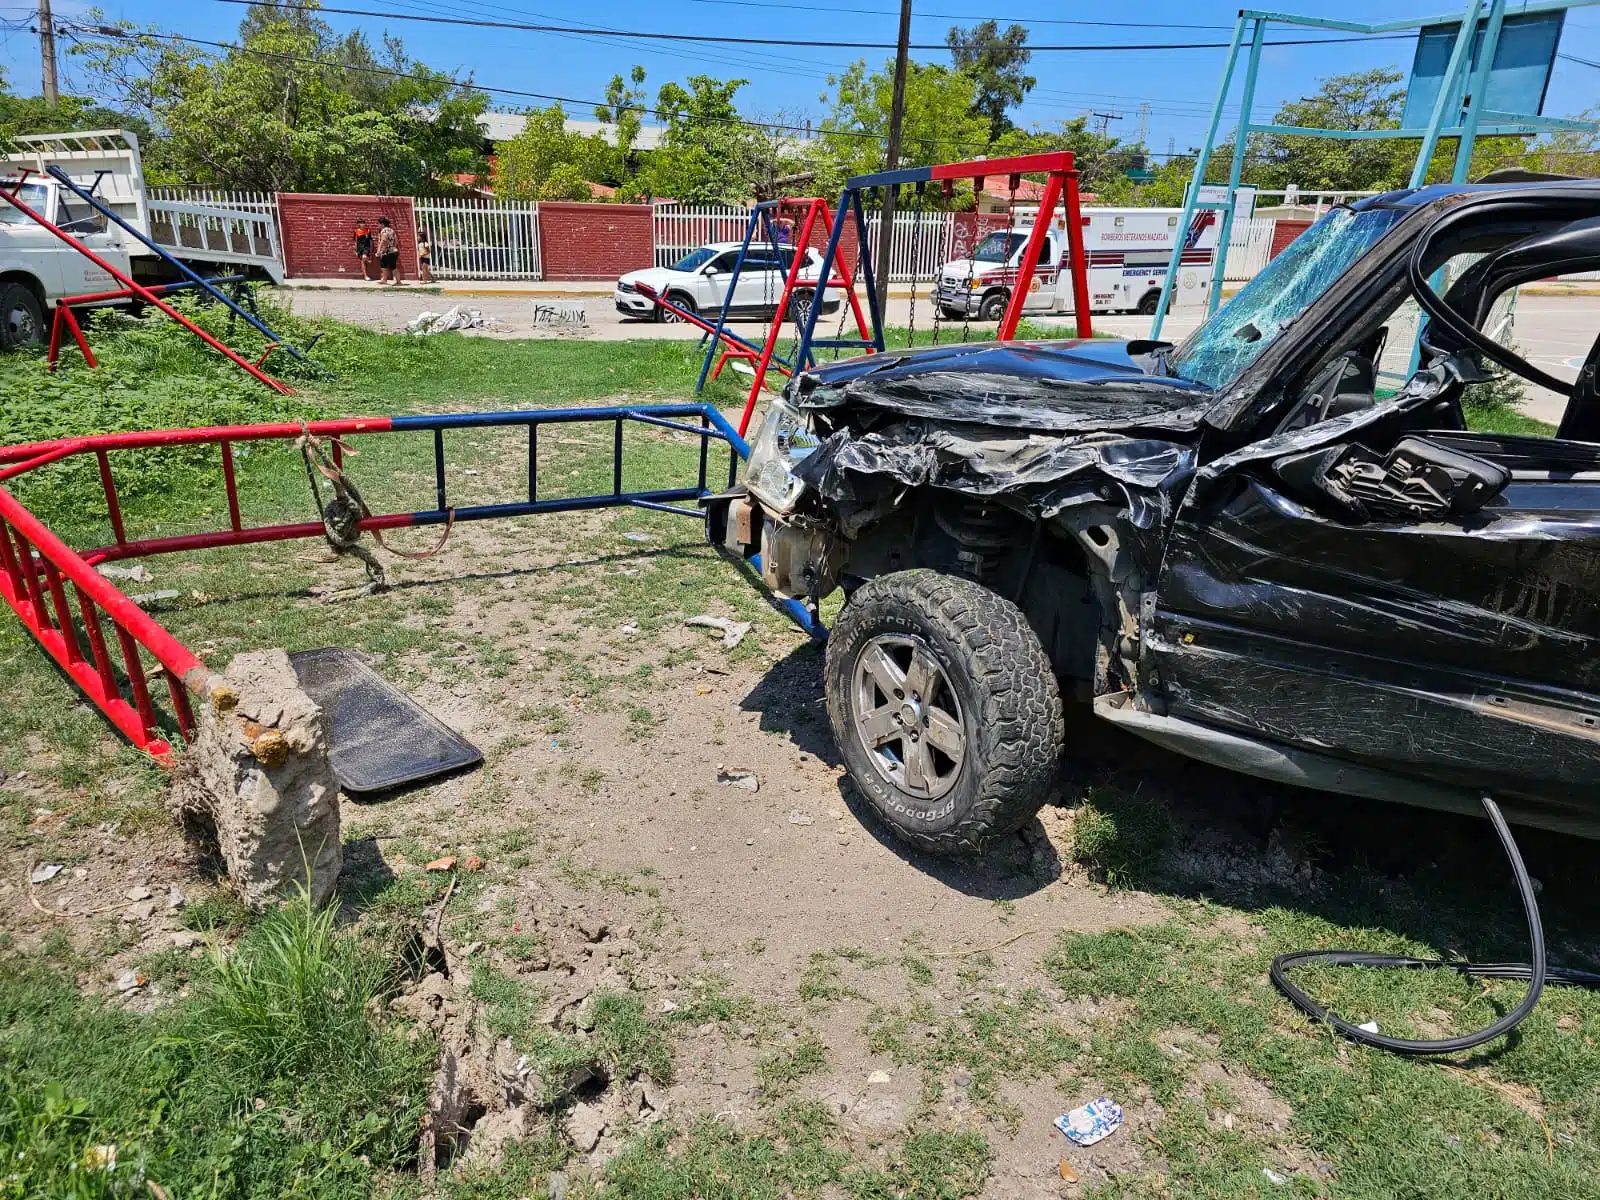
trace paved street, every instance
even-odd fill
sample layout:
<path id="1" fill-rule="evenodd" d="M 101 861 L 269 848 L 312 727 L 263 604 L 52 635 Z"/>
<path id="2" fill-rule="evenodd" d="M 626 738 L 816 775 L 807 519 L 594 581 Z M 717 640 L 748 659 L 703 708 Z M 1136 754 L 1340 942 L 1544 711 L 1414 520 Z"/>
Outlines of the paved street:
<path id="1" fill-rule="evenodd" d="M 534 293 L 477 295 L 455 292 L 446 295 L 413 287 L 387 290 L 291 288 L 281 293 L 298 313 L 328 316 L 396 332 L 421 311 L 441 312 L 455 305 L 479 309 L 497 323 L 481 335 L 495 337 L 582 337 L 609 341 L 643 337 L 698 338 L 701 331 L 686 325 L 664 325 L 621 318 L 615 311 L 608 291 L 583 294 L 589 326 L 580 330 L 537 329 L 532 310 L 542 297 Z M 1574 377 L 1600 330 L 1600 295 L 1530 295 L 1520 297 L 1515 324 L 1515 341 L 1533 363 L 1562 378 Z M 1130 338 L 1149 336 L 1150 318 L 1130 315 L 1102 315 L 1095 317 L 1095 332 Z M 1524 412 L 1552 424 L 1559 421 L 1566 397 L 1531 387 Z M 1162 335 L 1179 341 L 1200 324 L 1199 313 L 1181 312 L 1167 322 Z M 912 319 L 910 298 L 891 297 L 889 312 L 890 323 L 904 328 Z M 738 321 L 733 330 L 753 340 L 766 332 L 764 321 Z M 933 310 L 924 297 L 916 305 L 917 328 L 929 328 Z M 1044 319 L 1040 324 L 1070 327 L 1070 318 Z M 837 315 L 828 317 L 830 332 L 838 329 Z"/>

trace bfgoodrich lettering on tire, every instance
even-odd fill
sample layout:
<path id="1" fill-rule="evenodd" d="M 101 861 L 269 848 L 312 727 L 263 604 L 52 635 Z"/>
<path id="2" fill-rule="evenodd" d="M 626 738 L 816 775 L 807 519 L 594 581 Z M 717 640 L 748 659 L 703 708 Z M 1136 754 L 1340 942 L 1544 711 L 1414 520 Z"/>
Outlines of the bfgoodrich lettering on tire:
<path id="1" fill-rule="evenodd" d="M 1063 710 L 1056 679 L 1038 639 L 1017 606 L 976 583 L 925 569 L 880 576 L 857 588 L 830 635 L 825 658 L 826 700 L 834 736 L 853 779 L 881 818 L 901 838 L 933 853 L 975 853 L 995 839 L 1015 831 L 1046 801 L 1055 780 L 1064 734 Z"/>

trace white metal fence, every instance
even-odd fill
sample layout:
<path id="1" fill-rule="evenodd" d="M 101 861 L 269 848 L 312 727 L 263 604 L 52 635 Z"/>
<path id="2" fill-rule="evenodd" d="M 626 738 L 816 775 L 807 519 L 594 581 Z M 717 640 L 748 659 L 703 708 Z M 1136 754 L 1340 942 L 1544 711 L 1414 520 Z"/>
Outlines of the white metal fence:
<path id="1" fill-rule="evenodd" d="M 696 205 L 673 203 L 658 203 L 653 208 L 653 226 L 656 267 L 669 267 L 691 251 L 708 242 L 742 241 L 751 210 L 738 206 L 715 204 Z"/>
<path id="2" fill-rule="evenodd" d="M 417 199 L 413 202 L 418 232 L 427 231 L 431 235 L 433 273 L 437 278 L 535 280 L 542 278 L 538 203 L 481 199 Z"/>
<path id="3" fill-rule="evenodd" d="M 212 206 L 231 210 L 269 214 L 277 222 L 278 208 L 275 193 L 254 191 L 198 188 L 194 187 L 147 187 L 147 198 L 153 202 Z"/>
<path id="4" fill-rule="evenodd" d="M 1226 261 L 1224 279 L 1231 282 L 1243 282 L 1253 278 L 1271 259 L 1276 220 L 1268 218 L 1256 218 L 1248 221 L 1236 222 L 1231 231 L 1230 244 Z"/>

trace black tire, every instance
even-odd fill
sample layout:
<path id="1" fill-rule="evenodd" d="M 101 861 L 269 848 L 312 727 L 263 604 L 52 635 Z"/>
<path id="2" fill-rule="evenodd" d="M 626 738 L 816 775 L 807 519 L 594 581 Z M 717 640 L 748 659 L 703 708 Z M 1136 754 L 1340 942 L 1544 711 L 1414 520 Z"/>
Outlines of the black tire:
<path id="1" fill-rule="evenodd" d="M 809 290 L 799 289 L 792 293 L 790 298 L 788 319 L 798 327 L 803 328 L 815 299 L 815 293 Z"/>
<path id="2" fill-rule="evenodd" d="M 948 855 L 977 853 L 996 839 L 1017 831 L 1046 801 L 1056 780 L 1064 738 L 1063 708 L 1057 680 L 1037 636 L 1017 606 L 975 582 L 922 569 L 876 577 L 856 589 L 830 635 L 825 654 L 825 699 L 834 736 L 852 779 L 878 815 L 899 838 L 929 852 Z M 869 660 L 885 648 L 903 649 L 899 642 L 922 648 L 942 673 L 934 688 L 897 711 L 912 711 L 911 722 L 891 711 L 897 702 L 876 688 Z M 870 719 L 860 711 L 881 696 L 884 704 L 869 711 L 881 720 L 886 712 L 903 728 L 929 727 L 923 762 L 944 761 L 948 771 L 937 795 L 923 795 L 890 779 L 906 780 L 914 749 L 897 734 L 900 751 L 868 746 Z M 936 749 L 929 720 L 938 708 L 947 727 L 959 727 L 965 739 L 958 766 Z M 921 678 L 906 668 L 905 681 Z M 898 757 L 903 766 L 882 766 Z"/>
<path id="3" fill-rule="evenodd" d="M 34 347 L 43 343 L 46 334 L 42 307 L 38 299 L 28 287 L 16 282 L 0 283 L 0 352 Z"/>
<path id="4" fill-rule="evenodd" d="M 1155 315 L 1159 304 L 1160 294 L 1160 288 L 1153 288 L 1146 291 L 1146 292 L 1137 305 L 1136 312 L 1142 315 Z"/>
<path id="5" fill-rule="evenodd" d="M 679 293 L 668 293 L 664 298 L 669 302 L 690 313 L 697 313 L 697 307 L 692 297 Z M 684 319 L 677 314 L 657 305 L 654 310 L 655 318 L 659 323 L 679 323 Z"/>
<path id="6" fill-rule="evenodd" d="M 980 321 L 989 321 L 998 322 L 1002 319 L 1010 296 L 1005 291 L 994 291 L 985 295 L 980 305 L 977 316 Z"/>
<path id="7" fill-rule="evenodd" d="M 944 318 L 948 320 L 958 320 L 963 319 L 966 314 L 964 310 L 941 305 L 941 312 Z"/>

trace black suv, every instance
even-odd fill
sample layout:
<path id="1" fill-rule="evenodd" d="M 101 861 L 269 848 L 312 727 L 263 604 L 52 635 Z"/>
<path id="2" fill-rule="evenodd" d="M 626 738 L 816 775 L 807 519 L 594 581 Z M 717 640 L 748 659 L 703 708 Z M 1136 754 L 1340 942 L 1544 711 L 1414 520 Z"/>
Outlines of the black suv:
<path id="1" fill-rule="evenodd" d="M 756 436 L 743 488 L 711 504 L 709 536 L 759 564 L 773 590 L 813 605 L 838 588 L 847 598 L 828 641 L 825 676 L 830 722 L 854 781 L 901 837 L 933 851 L 973 849 L 1020 826 L 1050 794 L 1063 750 L 1064 696 L 1089 702 L 1093 715 L 1176 751 L 1253 775 L 1335 792 L 1476 812 L 1480 793 L 1494 792 L 1512 820 L 1591 835 L 1600 830 L 1600 341 L 1570 382 L 1528 363 L 1502 334 L 1518 284 L 1600 267 L 1600 183 L 1432 187 L 1376 197 L 1327 214 L 1181 346 L 1152 341 L 973 343 L 850 359 L 793 379 Z M 1475 399 L 1520 378 L 1568 397 L 1553 435 Z"/>

